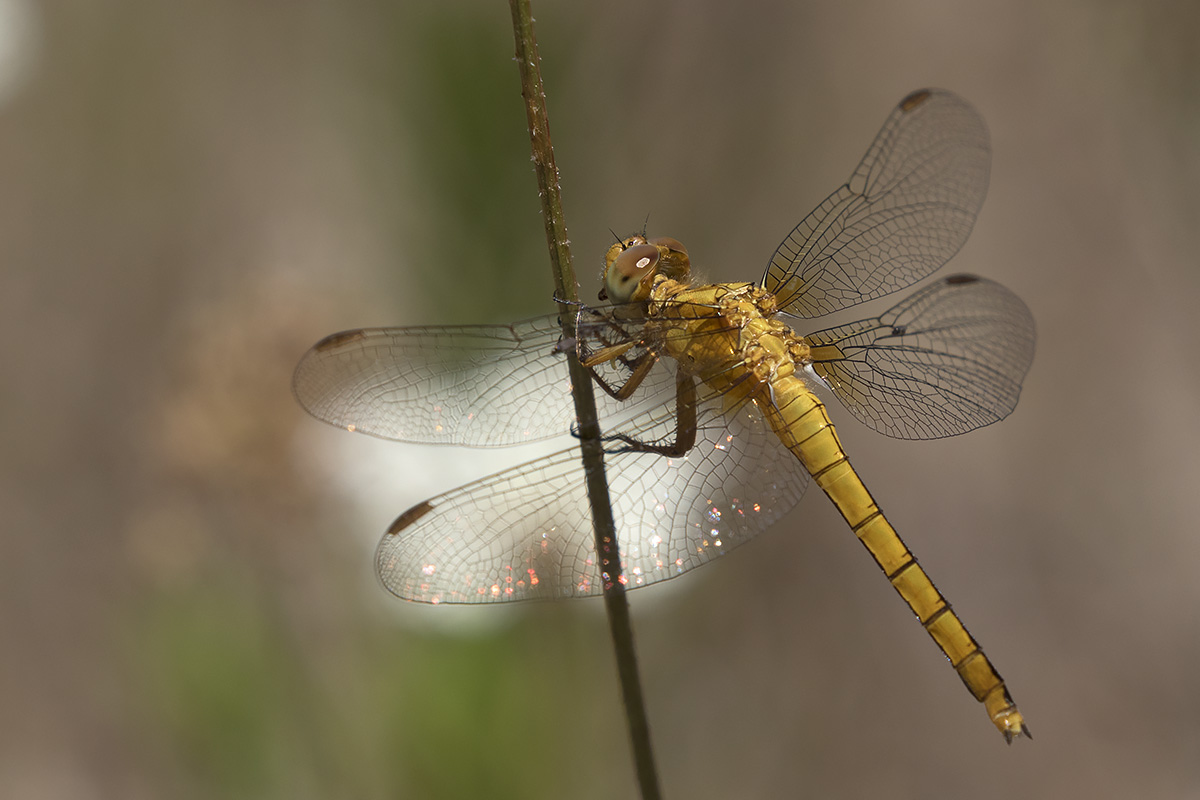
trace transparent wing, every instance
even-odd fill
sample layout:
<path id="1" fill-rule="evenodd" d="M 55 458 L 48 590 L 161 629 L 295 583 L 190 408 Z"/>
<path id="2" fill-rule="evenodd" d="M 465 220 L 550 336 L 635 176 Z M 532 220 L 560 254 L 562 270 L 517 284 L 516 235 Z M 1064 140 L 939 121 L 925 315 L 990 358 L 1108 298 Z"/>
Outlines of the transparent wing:
<path id="1" fill-rule="evenodd" d="M 300 404 L 315 417 L 335 426 L 383 438 L 410 442 L 478 446 L 500 446 L 540 440 L 567 433 L 575 418 L 570 382 L 560 342 L 561 330 L 555 314 L 510 325 L 362 329 L 334 334 L 317 343 L 301 358 L 293 377 L 293 390 Z M 619 402 L 598 392 L 597 401 L 602 418 L 630 414 L 643 406 Z M 657 392 L 673 392 L 674 378 L 659 368 L 646 381 L 643 397 L 652 398 Z"/>
<path id="2" fill-rule="evenodd" d="M 892 112 L 849 181 L 798 224 L 774 253 L 762 279 L 762 286 L 777 296 L 781 310 L 803 318 L 816 317 L 888 294 L 912 284 L 936 271 L 960 249 L 970 232 L 986 194 L 990 165 L 989 137 L 983 120 L 964 100 L 944 90 L 921 90 L 906 97 Z"/>
<path id="3" fill-rule="evenodd" d="M 377 548 L 377 571 L 388 589 L 403 599 L 433 603 L 471 603 L 595 595 L 602 592 L 602 580 L 594 548 L 591 520 L 578 447 L 572 447 L 445 493 L 411 509 L 396 520 Z M 696 445 L 684 458 L 669 458 L 650 453 L 624 452 L 605 456 L 626 584 L 634 588 L 673 577 L 720 556 L 769 526 L 800 499 L 809 479 L 798 460 L 782 447 L 752 402 L 723 415 L 720 398 L 712 397 L 700 402 Z M 674 408 L 665 406 L 622 431 L 646 441 L 661 438 L 674 424 Z"/>
<path id="4" fill-rule="evenodd" d="M 960 434 L 1004 419 L 1014 408 L 1033 356 L 1035 333 L 1032 315 L 1020 299 L 998 283 L 970 275 L 952 275 L 919 291 L 876 318 L 841 326 L 805 336 L 812 347 L 813 369 L 860 421 L 878 432 L 901 439 L 932 439 Z"/>

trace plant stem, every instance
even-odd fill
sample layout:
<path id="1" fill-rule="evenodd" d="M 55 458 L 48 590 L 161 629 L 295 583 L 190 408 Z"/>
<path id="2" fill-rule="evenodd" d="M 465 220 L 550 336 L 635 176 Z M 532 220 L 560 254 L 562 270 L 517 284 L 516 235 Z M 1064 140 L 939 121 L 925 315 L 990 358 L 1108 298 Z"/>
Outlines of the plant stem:
<path id="1" fill-rule="evenodd" d="M 639 785 L 644 800 L 658 800 L 660 795 L 642 689 L 640 683 L 625 584 L 610 501 L 592 382 L 572 349 L 568 353 L 569 371 L 576 409 L 583 464 L 594 529 L 596 551 L 599 556 L 604 600 L 613 641 Z M 562 207 L 558 173 L 554 159 L 538 53 L 529 0 L 510 0 L 518 61 L 546 233 L 565 338 L 575 339 L 575 310 L 578 294 Z"/>

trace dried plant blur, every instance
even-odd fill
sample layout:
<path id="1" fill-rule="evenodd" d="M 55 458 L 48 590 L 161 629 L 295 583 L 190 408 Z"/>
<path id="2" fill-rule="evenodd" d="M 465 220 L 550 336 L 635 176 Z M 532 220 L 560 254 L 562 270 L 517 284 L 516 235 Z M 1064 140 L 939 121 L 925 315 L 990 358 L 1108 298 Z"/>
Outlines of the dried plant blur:
<path id="1" fill-rule="evenodd" d="M 372 542 L 400 509 L 522 455 L 409 448 L 341 434 L 305 417 L 287 391 L 291 368 L 306 347 L 331 330 L 367 325 L 504 321 L 551 310 L 543 241 L 505 3 L 286 2 L 0 2 L 0 330 L 3 334 L 0 567 L 0 795 L 7 797 L 615 797 L 632 789 L 601 783 L 602 761 L 628 759 L 604 622 L 594 602 L 510 610 L 401 608 L 370 577 Z M 1198 326 L 1200 232 L 1200 13 L 1168 3 L 905 2 L 545 4 L 535 9 L 575 255 L 588 279 L 611 235 L 642 226 L 684 241 L 713 279 L 754 279 L 790 226 L 847 176 L 893 103 L 920 85 L 944 85 L 971 100 L 989 121 L 994 153 L 991 193 L 969 244 L 950 267 L 999 279 L 1027 300 L 1039 323 L 1039 350 L 1017 413 L 1002 425 L 956 440 L 923 444 L 883 440 L 843 416 L 843 440 L 878 499 L 1002 670 L 1038 738 L 1006 749 L 825 501 L 811 498 L 761 541 L 686 579 L 631 596 L 662 779 L 669 797 L 1008 795 L 1182 797 L 1200 792 L 1200 700 L 1191 690 L 1200 553 L 1191 502 L 1200 473 Z"/>

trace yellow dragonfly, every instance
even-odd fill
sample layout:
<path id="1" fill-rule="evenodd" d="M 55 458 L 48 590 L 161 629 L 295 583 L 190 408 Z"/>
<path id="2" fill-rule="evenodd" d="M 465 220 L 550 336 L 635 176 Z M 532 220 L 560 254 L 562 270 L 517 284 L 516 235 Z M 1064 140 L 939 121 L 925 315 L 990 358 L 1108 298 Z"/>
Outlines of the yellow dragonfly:
<path id="1" fill-rule="evenodd" d="M 602 307 L 576 309 L 576 337 L 565 339 L 555 314 L 510 325 L 366 329 L 332 334 L 307 351 L 295 371 L 293 389 L 302 406 L 319 419 L 346 429 L 394 440 L 480 447 L 511 445 L 563 435 L 576 419 L 563 354 L 574 349 L 596 383 L 625 584 L 631 589 L 675 577 L 733 549 L 766 528 L 797 503 L 811 479 L 825 492 L 1007 740 L 1030 733 L 997 671 L 889 523 L 848 460 L 820 397 L 834 394 L 863 424 L 894 438 L 929 439 L 956 435 L 998 421 L 1013 411 L 1034 350 L 1034 324 L 1026 305 L 1002 286 L 977 276 L 955 275 L 935 281 L 875 317 L 800 336 L 797 323 L 889 294 L 926 278 L 955 254 L 967 238 L 986 193 L 990 162 L 988 134 L 982 119 L 965 101 L 944 90 L 919 90 L 900 101 L 850 178 L 795 227 L 775 252 L 760 282 L 694 285 L 687 250 L 679 241 L 634 235 L 613 244 L 606 256 Z M 386 588 L 403 599 L 428 603 L 481 603 L 595 595 L 603 591 L 578 447 L 571 446 L 424 501 L 396 518 L 377 549 L 376 568 Z"/>

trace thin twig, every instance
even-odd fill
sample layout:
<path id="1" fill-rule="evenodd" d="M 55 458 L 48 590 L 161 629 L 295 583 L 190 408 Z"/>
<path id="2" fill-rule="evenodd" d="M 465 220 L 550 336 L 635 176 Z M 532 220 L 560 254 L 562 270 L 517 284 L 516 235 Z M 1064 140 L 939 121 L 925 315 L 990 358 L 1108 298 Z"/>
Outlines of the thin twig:
<path id="1" fill-rule="evenodd" d="M 573 351 L 567 353 L 576 411 L 586 483 L 593 521 L 596 550 L 599 555 L 603 592 L 617 662 L 639 785 L 644 800 L 658 800 L 660 795 L 642 689 L 639 680 L 633 636 L 616 532 L 611 508 L 592 382 Z M 532 149 L 552 267 L 565 337 L 572 342 L 575 337 L 575 313 L 571 303 L 577 302 L 578 295 L 562 207 L 558 175 L 551 144 L 545 98 L 529 0 L 510 0 L 518 62 L 530 133 Z"/>

